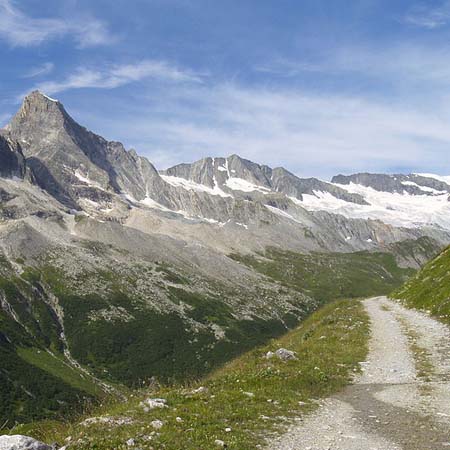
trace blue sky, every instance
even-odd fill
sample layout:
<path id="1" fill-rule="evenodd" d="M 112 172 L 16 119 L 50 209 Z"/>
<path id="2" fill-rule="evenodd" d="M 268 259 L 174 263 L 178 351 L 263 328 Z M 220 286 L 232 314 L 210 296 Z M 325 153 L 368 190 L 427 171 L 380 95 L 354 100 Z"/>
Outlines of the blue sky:
<path id="1" fill-rule="evenodd" d="M 146 156 L 160 168 L 205 157 L 237 153 L 252 160 L 274 166 L 284 166 L 301 176 L 329 177 L 334 174 L 361 171 L 450 173 L 450 1 L 354 0 L 115 0 L 0 0 L 0 125 L 5 125 L 27 92 L 37 88 L 63 102 L 70 114 L 83 125 L 111 140 L 118 140 Z"/>

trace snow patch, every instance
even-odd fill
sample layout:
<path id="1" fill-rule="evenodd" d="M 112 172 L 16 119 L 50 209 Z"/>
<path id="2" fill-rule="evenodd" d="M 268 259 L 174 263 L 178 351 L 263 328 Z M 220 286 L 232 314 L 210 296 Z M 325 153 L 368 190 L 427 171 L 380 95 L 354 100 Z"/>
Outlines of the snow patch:
<path id="1" fill-rule="evenodd" d="M 74 174 L 77 179 L 86 184 L 89 186 L 97 188 L 101 190 L 104 190 L 100 184 L 88 178 L 89 177 L 84 175 L 78 170 L 79 169 L 75 170 Z"/>
<path id="2" fill-rule="evenodd" d="M 173 211 L 163 205 L 162 205 L 149 197 L 146 197 L 146 198 L 140 201 L 140 203 L 150 208 L 157 209 L 167 212 L 173 212 Z"/>
<path id="3" fill-rule="evenodd" d="M 231 195 L 226 193 L 220 189 L 216 182 L 214 188 L 211 188 L 195 182 L 180 177 L 164 175 L 160 175 L 167 183 L 175 187 L 198 192 L 204 192 L 209 194 L 218 196 L 223 197 L 232 197 Z"/>
<path id="4" fill-rule="evenodd" d="M 203 221 L 212 224 L 221 226 L 225 225 L 215 219 L 198 216 L 191 216 L 188 212 L 181 210 L 175 211 L 168 208 L 149 197 L 145 198 L 138 203 L 153 209 L 157 209 L 164 212 L 169 212 L 175 214 L 182 215 L 185 219 L 193 221 Z"/>
<path id="5" fill-rule="evenodd" d="M 225 184 L 229 189 L 245 192 L 251 192 L 258 191 L 266 194 L 271 192 L 271 190 L 262 186 L 256 185 L 247 181 L 243 179 L 234 177 L 229 177 Z"/>
<path id="6" fill-rule="evenodd" d="M 43 96 L 50 101 L 56 103 L 58 103 L 58 100 L 54 99 L 50 97 L 45 94 L 42 93 Z"/>
<path id="7" fill-rule="evenodd" d="M 242 223 L 236 222 L 235 223 L 235 224 L 244 228 L 247 230 L 248 230 L 248 225 Z"/>
<path id="8" fill-rule="evenodd" d="M 442 194 L 448 192 L 446 191 L 439 191 L 430 187 L 424 186 L 422 186 L 414 182 L 410 181 L 402 181 L 401 184 L 405 186 L 410 186 L 415 187 L 425 192 L 436 194 Z"/>
<path id="9" fill-rule="evenodd" d="M 286 218 L 295 222 L 300 223 L 302 223 L 300 221 L 295 218 L 290 214 L 280 209 L 269 205 L 265 205 L 265 207 L 271 211 L 273 213 L 281 217 Z"/>

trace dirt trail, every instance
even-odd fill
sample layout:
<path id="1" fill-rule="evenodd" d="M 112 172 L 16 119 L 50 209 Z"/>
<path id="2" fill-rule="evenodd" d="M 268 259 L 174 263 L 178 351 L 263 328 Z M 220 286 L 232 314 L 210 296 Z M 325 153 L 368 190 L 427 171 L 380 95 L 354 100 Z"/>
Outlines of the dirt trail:
<path id="1" fill-rule="evenodd" d="M 363 373 L 342 393 L 324 401 L 317 412 L 303 420 L 299 419 L 283 436 L 267 445 L 270 450 L 450 450 L 450 332 L 449 328 L 420 312 L 409 310 L 383 296 L 364 301 L 371 323 L 372 335 L 370 340 L 368 360 L 362 363 Z"/>

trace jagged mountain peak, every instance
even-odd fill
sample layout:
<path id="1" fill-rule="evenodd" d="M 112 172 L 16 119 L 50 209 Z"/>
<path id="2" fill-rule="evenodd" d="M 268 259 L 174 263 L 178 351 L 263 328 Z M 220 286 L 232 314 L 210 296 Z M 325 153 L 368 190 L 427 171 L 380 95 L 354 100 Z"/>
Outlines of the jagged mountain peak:
<path id="1" fill-rule="evenodd" d="M 42 92 L 38 90 L 34 90 L 29 94 L 25 97 L 24 101 L 27 101 L 31 103 L 50 103 L 54 105 L 60 105 L 62 104 L 58 100 L 54 99 Z"/>
<path id="2" fill-rule="evenodd" d="M 61 102 L 51 98 L 39 91 L 34 91 L 26 96 L 20 108 L 4 132 L 5 136 L 20 144 L 27 161 L 35 177 L 37 184 L 67 206 L 78 209 L 80 204 L 79 200 L 84 198 L 105 204 L 111 201 L 111 193 L 126 194 L 139 200 L 146 197 L 149 184 L 159 177 L 155 168 L 145 158 L 139 157 L 135 151 L 127 151 L 121 143 L 107 140 L 77 123 L 68 113 Z"/>
<path id="3" fill-rule="evenodd" d="M 26 121 L 41 119 L 55 118 L 55 114 L 61 118 L 68 116 L 62 104 L 58 101 L 53 99 L 39 91 L 33 91 L 25 97 L 17 114 L 13 118 L 9 126 L 10 130 L 22 125 Z"/>

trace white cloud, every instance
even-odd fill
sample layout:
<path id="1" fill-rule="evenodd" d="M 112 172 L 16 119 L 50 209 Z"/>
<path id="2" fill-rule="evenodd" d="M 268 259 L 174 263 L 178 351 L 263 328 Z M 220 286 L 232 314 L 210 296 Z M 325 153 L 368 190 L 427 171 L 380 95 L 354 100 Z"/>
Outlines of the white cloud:
<path id="1" fill-rule="evenodd" d="M 201 82 L 200 78 L 196 75 L 190 72 L 182 70 L 164 61 L 149 60 L 145 60 L 135 64 L 116 65 L 99 69 L 79 68 L 71 75 L 62 81 L 49 81 L 38 84 L 32 90 L 37 89 L 50 95 L 73 89 L 87 88 L 110 89 L 116 88 L 131 83 L 147 79 L 153 79 L 172 82 Z"/>
<path id="2" fill-rule="evenodd" d="M 12 0 L 0 0 L 0 38 L 6 41 L 11 45 L 17 47 L 23 47 L 39 45 L 47 41 L 66 36 L 72 36 L 77 43 L 79 47 L 86 47 L 98 45 L 109 44 L 115 40 L 104 23 L 92 17 L 82 17 L 73 19 L 51 18 L 34 18 L 27 15 L 17 8 Z"/>
<path id="3" fill-rule="evenodd" d="M 405 16 L 404 21 L 409 24 L 428 29 L 435 29 L 447 25 L 450 21 L 450 1 L 446 1 L 439 6 L 430 8 L 423 5 L 418 5 L 412 8 L 410 12 Z"/>
<path id="4" fill-rule="evenodd" d="M 25 78 L 31 78 L 44 76 L 49 74 L 53 71 L 55 66 L 52 62 L 47 62 L 37 66 L 33 67 L 22 77 Z"/>

